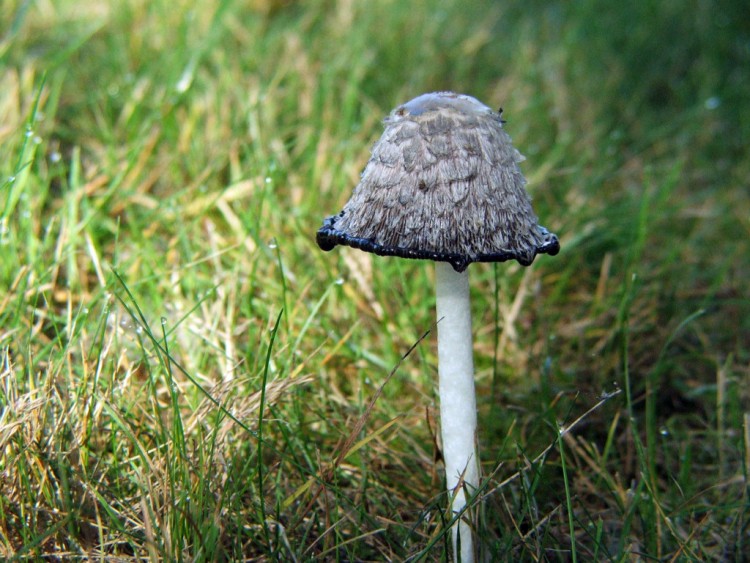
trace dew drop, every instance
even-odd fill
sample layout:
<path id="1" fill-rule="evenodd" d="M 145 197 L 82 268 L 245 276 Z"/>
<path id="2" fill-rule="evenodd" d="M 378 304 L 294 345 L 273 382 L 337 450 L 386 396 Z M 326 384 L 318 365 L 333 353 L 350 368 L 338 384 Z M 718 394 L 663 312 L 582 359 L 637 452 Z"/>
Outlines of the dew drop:
<path id="1" fill-rule="evenodd" d="M 193 79 L 192 73 L 186 71 L 180 78 L 175 87 L 176 92 L 181 94 L 186 92 L 190 87 L 192 83 Z"/>
<path id="2" fill-rule="evenodd" d="M 141 334 L 143 333 L 143 328 L 142 326 L 138 326 L 136 329 L 136 333 L 140 335 Z"/>
<path id="3" fill-rule="evenodd" d="M 8 183 L 14 183 L 16 179 L 16 177 L 14 176 L 9 176 L 8 179 Z"/>
<path id="4" fill-rule="evenodd" d="M 337 285 L 343 285 L 344 283 L 344 279 L 342 278 L 337 278 L 334 283 Z"/>
<path id="5" fill-rule="evenodd" d="M 167 319 L 165 317 L 161 317 L 161 322 L 162 326 L 166 326 L 167 322 Z"/>
<path id="6" fill-rule="evenodd" d="M 666 427 L 662 426 L 659 431 L 661 436 L 667 437 L 668 435 L 669 437 L 669 431 Z"/>
<path id="7" fill-rule="evenodd" d="M 39 136 L 34 136 L 33 140 L 32 140 L 35 145 L 38 145 L 42 143 L 42 138 Z"/>
<path id="8" fill-rule="evenodd" d="M 55 163 L 57 163 L 61 161 L 62 157 L 60 153 L 56 151 L 54 151 L 49 154 L 49 158 L 50 162 Z"/>
<path id="9" fill-rule="evenodd" d="M 8 236 L 10 229 L 8 225 L 7 218 L 3 218 L 0 222 L 0 246 L 4 246 L 9 244 L 9 240 Z"/>
<path id="10" fill-rule="evenodd" d="M 273 181 L 271 177 L 267 176 L 266 178 L 265 176 L 265 183 L 270 185 L 272 182 Z"/>
<path id="11" fill-rule="evenodd" d="M 278 246 L 277 242 L 275 238 L 272 238 L 268 243 L 268 247 L 271 249 L 276 249 Z"/>
<path id="12" fill-rule="evenodd" d="M 709 110 L 714 110 L 718 108 L 721 104 L 721 101 L 719 97 L 715 96 L 710 96 L 704 103 L 705 108 Z"/>
<path id="13" fill-rule="evenodd" d="M 30 128 L 26 130 L 25 135 L 26 138 L 30 138 L 34 135 L 34 131 Z"/>

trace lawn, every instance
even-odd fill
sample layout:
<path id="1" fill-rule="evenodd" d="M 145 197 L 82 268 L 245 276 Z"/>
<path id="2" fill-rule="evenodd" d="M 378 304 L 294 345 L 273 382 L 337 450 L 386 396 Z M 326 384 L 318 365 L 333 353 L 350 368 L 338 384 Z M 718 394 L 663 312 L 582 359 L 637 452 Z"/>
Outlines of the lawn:
<path id="1" fill-rule="evenodd" d="M 492 1 L 227 0 L 220 2 L 7 0 L 0 4 L 0 558 L 37 560 L 322 561 L 449 560 L 450 532 L 439 439 L 433 269 L 430 262 L 378 257 L 343 247 L 326 254 L 315 245 L 315 230 L 347 201 L 390 109 L 426 91 L 454 90 L 502 108 L 541 222 L 560 237 L 562 251 L 524 268 L 514 262 L 470 266 L 483 485 L 473 499 L 483 516 L 476 536 L 492 561 L 740 561 L 750 559 L 750 27 L 743 1 L 641 3 Z"/>

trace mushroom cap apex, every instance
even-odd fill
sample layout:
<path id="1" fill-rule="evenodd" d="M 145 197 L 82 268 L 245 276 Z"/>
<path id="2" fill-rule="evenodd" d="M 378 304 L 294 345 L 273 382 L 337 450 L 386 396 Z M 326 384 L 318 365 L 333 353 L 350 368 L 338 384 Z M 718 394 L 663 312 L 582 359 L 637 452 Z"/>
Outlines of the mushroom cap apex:
<path id="1" fill-rule="evenodd" d="M 467 114 L 481 114 L 494 113 L 492 109 L 473 97 L 463 94 L 459 94 L 447 91 L 423 94 L 403 104 L 396 109 L 394 113 L 397 115 L 404 115 L 407 113 L 412 116 L 418 116 L 428 112 L 443 109 L 450 109 Z"/>

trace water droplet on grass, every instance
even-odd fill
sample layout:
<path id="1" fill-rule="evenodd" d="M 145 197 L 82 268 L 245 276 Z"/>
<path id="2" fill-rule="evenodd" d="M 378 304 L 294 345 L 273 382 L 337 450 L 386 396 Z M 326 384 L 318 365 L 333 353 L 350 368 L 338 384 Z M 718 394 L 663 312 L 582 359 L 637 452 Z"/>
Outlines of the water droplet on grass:
<path id="1" fill-rule="evenodd" d="M 3 218 L 0 222 L 0 246 L 4 246 L 9 244 L 9 240 L 7 235 L 9 234 L 10 230 L 7 222 L 7 218 Z"/>
<path id="2" fill-rule="evenodd" d="M 337 285 L 343 285 L 344 283 L 344 279 L 342 278 L 337 278 L 334 283 Z"/>
<path id="3" fill-rule="evenodd" d="M 190 87 L 192 83 L 193 78 L 191 73 L 186 72 L 182 75 L 180 79 L 177 83 L 175 87 L 176 92 L 181 94 L 187 91 Z"/>
<path id="4" fill-rule="evenodd" d="M 721 101 L 719 97 L 715 96 L 710 96 L 704 103 L 705 108 L 709 110 L 714 110 L 718 108 L 721 104 Z"/>
<path id="5" fill-rule="evenodd" d="M 50 162 L 55 163 L 57 163 L 61 161 L 62 157 L 60 153 L 56 151 L 54 151 L 49 154 L 49 158 Z"/>

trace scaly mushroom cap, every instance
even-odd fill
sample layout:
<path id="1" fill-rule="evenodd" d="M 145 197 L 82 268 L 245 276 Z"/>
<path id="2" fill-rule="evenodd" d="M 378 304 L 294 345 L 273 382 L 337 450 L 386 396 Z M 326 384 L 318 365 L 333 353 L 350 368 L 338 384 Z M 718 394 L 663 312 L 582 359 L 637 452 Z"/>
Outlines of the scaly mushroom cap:
<path id="1" fill-rule="evenodd" d="M 524 157 L 512 146 L 510 137 L 503 129 L 501 116 L 474 98 L 449 92 L 424 94 L 395 109 L 385 121 L 385 132 L 373 147 L 371 157 L 351 198 L 340 213 L 325 220 L 316 237 L 318 245 L 327 252 L 337 245 L 346 245 L 377 254 L 448 262 L 460 273 L 472 262 L 495 262 L 515 259 L 524 266 L 531 265 L 537 253 L 558 254 L 559 244 L 557 237 L 539 225 L 524 186 L 526 182 L 518 166 Z"/>

